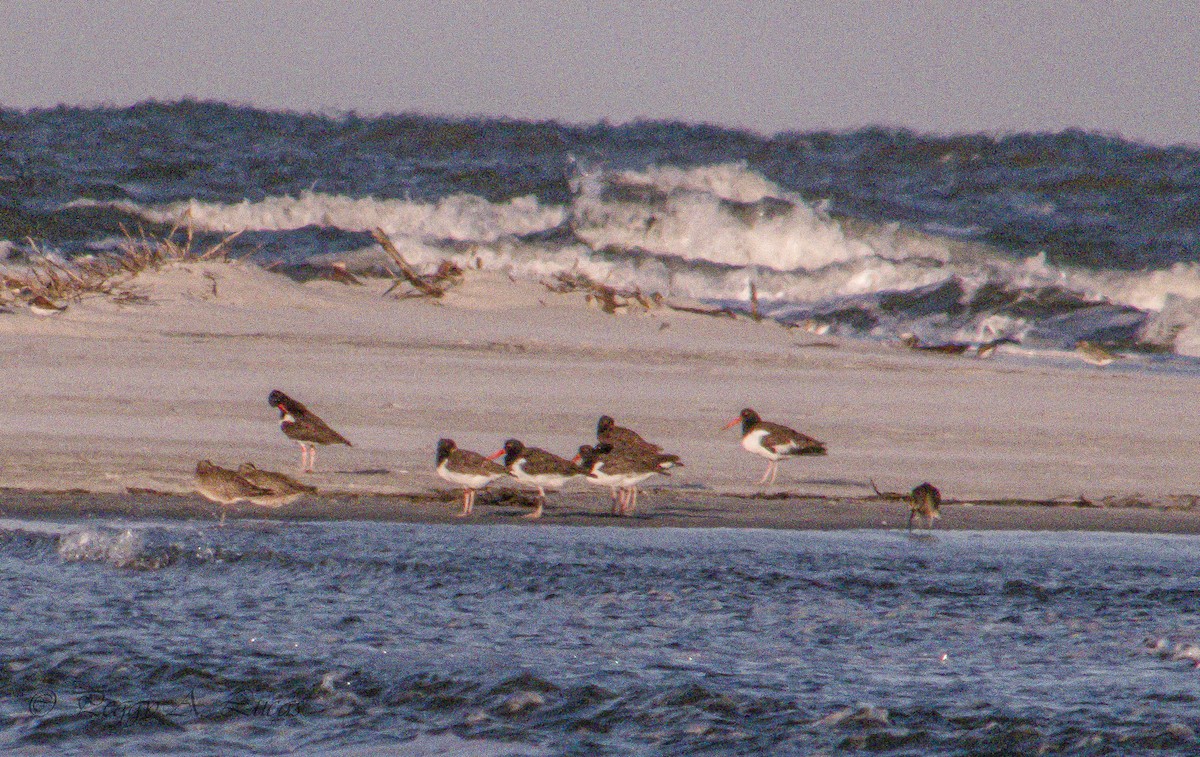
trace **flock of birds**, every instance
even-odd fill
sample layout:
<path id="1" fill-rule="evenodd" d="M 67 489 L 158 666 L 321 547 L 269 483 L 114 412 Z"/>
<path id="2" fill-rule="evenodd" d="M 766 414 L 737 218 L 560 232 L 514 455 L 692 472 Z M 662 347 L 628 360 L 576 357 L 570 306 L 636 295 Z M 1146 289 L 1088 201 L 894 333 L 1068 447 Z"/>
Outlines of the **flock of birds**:
<path id="1" fill-rule="evenodd" d="M 580 478 L 611 490 L 613 516 L 630 516 L 635 510 L 639 484 L 656 475 L 670 475 L 669 470 L 683 466 L 682 460 L 628 428 L 617 425 L 612 416 L 600 416 L 596 429 L 597 444 L 580 446 L 573 459 L 565 458 L 510 437 L 499 450 L 487 456 L 458 447 L 452 438 L 438 440 L 434 467 L 438 476 L 462 488 L 464 502 L 459 517 L 471 516 L 477 493 L 497 479 L 508 476 L 537 490 L 534 510 L 525 517 L 540 518 L 543 514 L 547 491 L 559 491 L 570 481 Z M 232 471 L 202 459 L 195 468 L 195 490 L 206 498 L 225 506 L 245 500 L 261 506 L 280 507 L 317 490 L 282 473 L 258 469 L 249 462 Z M 780 461 L 792 457 L 827 454 L 824 443 L 784 425 L 763 420 L 753 409 L 746 408 L 723 428 L 727 430 L 741 423 L 742 448 L 769 461 L 759 484 L 774 483 Z M 267 401 L 280 412 L 281 432 L 300 446 L 302 471 L 314 472 L 317 445 L 352 444 L 307 407 L 279 390 L 272 390 Z M 929 483 L 922 483 L 907 496 L 910 507 L 908 529 L 917 515 L 924 519 L 930 529 L 939 514 L 941 493 Z"/>

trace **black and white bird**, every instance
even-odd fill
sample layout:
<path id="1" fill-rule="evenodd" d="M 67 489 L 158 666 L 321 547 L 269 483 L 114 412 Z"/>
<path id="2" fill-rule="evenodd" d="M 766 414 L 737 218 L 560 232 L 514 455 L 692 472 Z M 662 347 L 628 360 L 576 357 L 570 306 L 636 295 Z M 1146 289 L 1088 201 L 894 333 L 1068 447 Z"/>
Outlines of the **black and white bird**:
<path id="1" fill-rule="evenodd" d="M 744 408 L 738 417 L 729 422 L 724 428 L 728 429 L 741 422 L 742 428 L 742 446 L 749 452 L 766 458 L 770 462 L 759 484 L 774 483 L 777 473 L 778 461 L 786 458 L 807 455 L 826 455 L 826 448 L 824 443 L 788 427 L 775 423 L 763 421 L 753 409 Z"/>
<path id="2" fill-rule="evenodd" d="M 583 475 L 583 471 L 570 461 L 540 448 L 527 447 L 518 439 L 508 439 L 500 450 L 489 456 L 487 460 L 495 460 L 503 455 L 503 465 L 516 480 L 530 485 L 536 488 L 539 494 L 535 511 L 524 517 L 540 518 L 544 510 L 546 489 L 558 491 L 569 481 L 579 476 Z"/>
<path id="3" fill-rule="evenodd" d="M 273 390 L 268 397 L 269 404 L 280 411 L 280 427 L 285 436 L 293 440 L 301 447 L 302 455 L 301 468 L 306 472 L 312 473 L 315 467 L 316 445 L 343 444 L 347 446 L 353 446 L 349 441 L 331 428 L 318 416 L 309 410 L 301 403 L 291 398 L 280 390 Z"/>
<path id="4" fill-rule="evenodd" d="M 632 514 L 636 506 L 638 484 L 656 475 L 671 475 L 663 465 L 662 453 L 642 453 L 628 448 L 616 450 L 606 441 L 595 446 L 585 445 L 581 446 L 575 461 L 586 474 L 590 482 L 611 488 L 613 495 L 613 515 L 622 516 Z"/>
<path id="5" fill-rule="evenodd" d="M 448 482 L 463 487 L 463 509 L 459 517 L 471 515 L 477 491 L 485 487 L 497 478 L 508 475 L 505 467 L 475 452 L 458 448 L 453 439 L 443 438 L 438 441 L 436 451 L 436 474 Z"/>

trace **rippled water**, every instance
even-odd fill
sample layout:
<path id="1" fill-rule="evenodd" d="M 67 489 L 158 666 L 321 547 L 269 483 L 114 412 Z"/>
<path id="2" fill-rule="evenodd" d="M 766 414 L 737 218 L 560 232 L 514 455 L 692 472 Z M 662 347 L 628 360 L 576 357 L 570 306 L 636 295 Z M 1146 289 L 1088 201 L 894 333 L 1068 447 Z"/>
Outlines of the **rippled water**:
<path id="1" fill-rule="evenodd" d="M 180 751 L 198 753 L 274 752 L 512 754 L 814 753 L 860 748 L 883 754 L 1060 754 L 1195 753 L 1200 647 L 1197 538 L 1135 535 L 953 532 L 913 538 L 901 532 L 812 532 L 374 524 L 63 523 L 0 521 L 0 651 L 0 750 L 30 753 Z"/>

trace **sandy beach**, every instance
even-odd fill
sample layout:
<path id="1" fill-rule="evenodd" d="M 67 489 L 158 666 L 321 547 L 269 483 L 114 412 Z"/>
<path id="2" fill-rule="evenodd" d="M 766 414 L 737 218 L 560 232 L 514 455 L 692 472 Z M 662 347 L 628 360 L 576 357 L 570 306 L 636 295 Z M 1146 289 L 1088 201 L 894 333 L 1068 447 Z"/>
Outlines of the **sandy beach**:
<path id="1" fill-rule="evenodd" d="M 433 472 L 434 445 L 441 436 L 487 455 L 510 436 L 566 456 L 593 440 L 597 416 L 608 414 L 683 457 L 686 467 L 649 484 L 629 525 L 754 526 L 785 528 L 902 527 L 908 511 L 901 502 L 873 497 L 872 482 L 885 492 L 905 492 L 925 480 L 937 485 L 948 502 L 938 527 L 1200 532 L 1200 516 L 1193 513 L 1199 428 L 1189 411 L 1196 381 L 1189 376 L 1086 364 L 1069 355 L 1032 356 L 1011 350 L 989 359 L 922 354 L 900 347 L 817 335 L 773 324 L 656 308 L 609 314 L 587 302 L 583 292 L 556 293 L 541 284 L 474 270 L 442 299 L 384 297 L 389 280 L 365 279 L 361 287 L 319 280 L 301 283 L 246 263 L 176 263 L 129 282 L 140 301 L 123 303 L 100 295 L 73 302 L 58 316 L 39 316 L 22 307 L 0 317 L 6 385 L 0 400 L 0 506 L 8 516 L 91 513 L 200 518 L 218 510 L 191 492 L 195 461 L 206 458 L 233 468 L 243 461 L 296 475 L 322 493 L 275 511 L 235 505 L 230 515 L 307 519 L 348 518 L 457 522 L 458 495 Z M 743 451 L 738 432 L 721 428 L 746 406 L 826 442 L 828 456 L 784 461 L 774 486 L 757 486 L 766 462 Z M 276 387 L 303 401 L 355 445 L 320 449 L 315 474 L 300 475 L 298 446 L 284 438 L 266 395 Z M 581 483 L 550 499 L 545 523 L 615 523 L 605 516 L 607 492 Z M 516 506 L 491 505 L 482 499 L 473 522 L 527 523 Z"/>

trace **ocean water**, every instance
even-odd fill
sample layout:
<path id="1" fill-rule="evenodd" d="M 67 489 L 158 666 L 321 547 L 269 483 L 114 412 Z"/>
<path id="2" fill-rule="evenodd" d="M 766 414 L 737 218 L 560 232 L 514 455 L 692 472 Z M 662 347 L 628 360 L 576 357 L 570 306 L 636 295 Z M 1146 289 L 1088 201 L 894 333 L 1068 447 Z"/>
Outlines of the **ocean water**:
<path id="1" fill-rule="evenodd" d="M 411 261 L 430 268 L 445 259 L 534 279 L 572 271 L 618 287 L 748 309 L 752 283 L 764 315 L 825 333 L 890 342 L 909 332 L 928 342 L 1014 340 L 1006 350 L 1051 355 L 1087 338 L 1134 356 L 1134 369 L 1198 369 L 1200 331 L 1200 147 L 1155 147 L 1086 132 L 934 136 L 893 129 L 763 135 L 711 126 L 653 122 L 572 126 L 549 122 L 439 119 L 417 115 L 360 116 L 270 112 L 216 103 L 186 101 L 113 108 L 0 109 L 0 251 L 17 262 L 31 250 L 66 257 L 115 249 L 127 234 L 164 234 L 182 220 L 204 245 L 241 230 L 231 252 L 268 262 L 339 258 L 355 262 L 375 247 L 368 231 L 383 228 Z"/>
<path id="2" fill-rule="evenodd" d="M 1200 586 L 1197 538 L 1147 535 L 947 532 L 913 537 L 898 531 L 827 532 L 411 525 L 371 523 L 253 523 L 0 520 L 0 751 L 15 754 L 251 753 L 524 755 L 827 754 L 861 751 L 885 755 L 1196 754 L 1200 719 Z"/>

